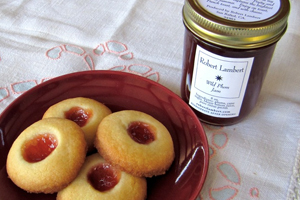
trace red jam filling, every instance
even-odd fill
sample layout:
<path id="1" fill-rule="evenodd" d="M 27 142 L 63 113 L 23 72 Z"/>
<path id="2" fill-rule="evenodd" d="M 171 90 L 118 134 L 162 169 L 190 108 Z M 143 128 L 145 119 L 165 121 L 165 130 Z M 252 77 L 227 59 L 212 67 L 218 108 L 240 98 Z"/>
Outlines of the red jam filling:
<path id="1" fill-rule="evenodd" d="M 79 125 L 81 127 L 83 127 L 87 122 L 90 117 L 92 112 L 79 107 L 72 107 L 71 109 L 65 112 L 65 118 L 73 121 Z"/>
<path id="2" fill-rule="evenodd" d="M 155 137 L 152 131 L 151 130 L 152 128 L 148 124 L 141 122 L 135 121 L 137 122 L 134 122 L 130 123 L 128 128 L 127 131 L 130 137 L 136 142 L 140 144 L 148 144 L 154 141 L 155 139 Z"/>
<path id="3" fill-rule="evenodd" d="M 87 176 L 89 183 L 97 190 L 101 192 L 104 192 L 113 188 L 118 184 L 121 175 L 120 171 L 117 171 L 114 167 L 107 163 L 102 163 L 96 166 L 91 169 L 90 170 Z"/>
<path id="4" fill-rule="evenodd" d="M 54 135 L 45 133 L 46 134 L 41 134 L 30 140 L 24 143 L 26 144 L 23 145 L 22 152 L 23 158 L 28 162 L 33 163 L 38 162 L 44 159 L 54 151 L 58 144 L 56 137 Z"/>

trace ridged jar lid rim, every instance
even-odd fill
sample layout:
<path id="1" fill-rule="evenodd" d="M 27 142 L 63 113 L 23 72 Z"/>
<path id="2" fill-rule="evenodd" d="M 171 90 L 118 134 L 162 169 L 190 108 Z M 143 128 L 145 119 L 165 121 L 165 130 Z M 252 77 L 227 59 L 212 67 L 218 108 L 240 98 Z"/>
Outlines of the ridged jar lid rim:
<path id="1" fill-rule="evenodd" d="M 286 31 L 288 17 L 290 10 L 290 5 L 289 0 L 280 0 L 280 8 L 274 15 L 266 19 L 259 21 L 246 22 L 240 21 L 234 21 L 223 18 L 213 14 L 201 6 L 197 0 L 186 0 L 183 9 L 183 20 L 186 27 L 195 35 L 206 41 L 222 46 L 231 48 L 246 49 L 263 47 L 278 41 Z"/>

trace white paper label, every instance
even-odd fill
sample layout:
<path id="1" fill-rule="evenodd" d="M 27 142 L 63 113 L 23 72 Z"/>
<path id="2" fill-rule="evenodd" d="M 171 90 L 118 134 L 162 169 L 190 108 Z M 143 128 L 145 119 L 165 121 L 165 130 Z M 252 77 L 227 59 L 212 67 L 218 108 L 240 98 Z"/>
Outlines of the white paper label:
<path id="1" fill-rule="evenodd" d="M 247 22 L 252 22 L 264 20 L 269 18 L 276 14 L 280 8 L 281 4 L 280 0 L 198 0 L 199 4 L 208 11 L 213 14 L 220 17 L 234 21 Z"/>
<path id="2" fill-rule="evenodd" d="M 192 107 L 200 112 L 210 116 L 221 118 L 230 118 L 239 116 L 240 111 L 251 70 L 254 59 L 254 57 L 246 58 L 232 58 L 220 56 L 212 53 L 198 46 L 197 46 L 195 58 L 189 103 Z"/>

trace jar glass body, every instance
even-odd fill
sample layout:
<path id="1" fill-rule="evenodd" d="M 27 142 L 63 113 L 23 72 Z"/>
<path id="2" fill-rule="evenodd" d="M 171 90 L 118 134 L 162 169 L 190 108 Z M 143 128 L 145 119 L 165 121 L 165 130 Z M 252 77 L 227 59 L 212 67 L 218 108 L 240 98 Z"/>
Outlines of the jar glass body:
<path id="1" fill-rule="evenodd" d="M 220 117 L 212 116 L 205 114 L 197 109 L 191 107 L 201 121 L 204 122 L 215 125 L 229 125 L 237 123 L 241 121 L 248 116 L 255 106 L 257 102 L 262 86 L 263 82 L 268 70 L 272 57 L 276 44 L 276 42 L 267 46 L 251 49 L 240 49 L 228 48 L 213 44 L 208 42 L 203 39 L 198 37 L 191 32 L 187 27 L 185 30 L 184 42 L 183 63 L 183 67 L 181 85 L 181 95 L 183 100 L 189 103 L 191 92 L 191 87 L 193 76 L 196 50 L 198 46 L 214 54 L 219 55 L 224 57 L 235 58 L 245 58 L 254 57 L 253 62 L 248 81 L 246 87 L 243 99 L 240 110 L 239 115 L 234 117 Z M 196 73 L 202 73 L 200 71 Z"/>

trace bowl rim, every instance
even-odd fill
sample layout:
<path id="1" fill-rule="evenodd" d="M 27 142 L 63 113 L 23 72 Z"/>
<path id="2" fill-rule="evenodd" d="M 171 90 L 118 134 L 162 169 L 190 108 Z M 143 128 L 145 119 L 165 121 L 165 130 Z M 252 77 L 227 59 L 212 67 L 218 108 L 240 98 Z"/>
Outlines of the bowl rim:
<path id="1" fill-rule="evenodd" d="M 165 86 L 148 78 L 144 77 L 140 75 L 128 72 L 115 71 L 109 70 L 94 70 L 90 71 L 84 71 L 74 72 L 58 76 L 50 79 L 35 86 L 23 93 L 11 102 L 0 114 L 0 125 L 4 118 L 6 118 L 10 111 L 16 104 L 22 103 L 23 98 L 48 85 L 52 83 L 58 82 L 64 79 L 70 78 L 78 76 L 91 75 L 91 76 L 103 73 L 107 75 L 115 75 L 128 76 L 141 81 L 144 81 L 158 87 L 162 90 L 171 95 L 184 106 L 184 109 L 188 110 L 192 117 L 198 120 L 194 120 L 197 125 L 203 133 L 203 138 L 201 135 L 201 141 L 203 144 L 205 155 L 203 156 L 204 160 L 203 171 L 202 177 L 203 175 L 202 181 L 199 181 L 197 185 L 195 190 L 191 193 L 193 200 L 197 198 L 201 191 L 205 182 L 208 173 L 209 163 L 209 147 L 206 133 L 203 126 L 198 118 L 194 112 L 182 98 L 171 90 Z M 0 130 L 1 132 L 1 127 Z"/>

